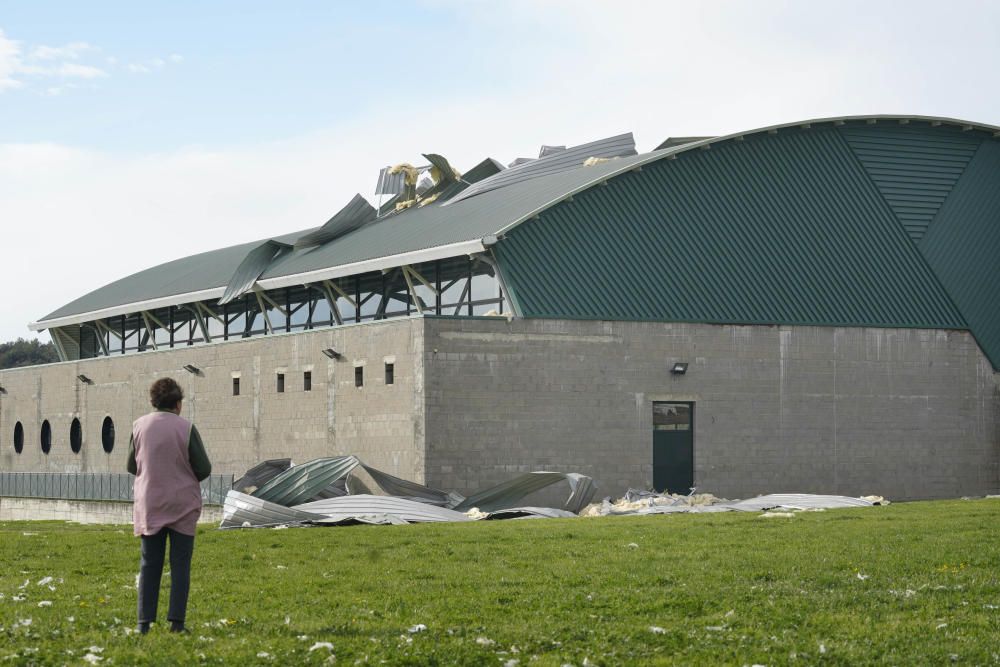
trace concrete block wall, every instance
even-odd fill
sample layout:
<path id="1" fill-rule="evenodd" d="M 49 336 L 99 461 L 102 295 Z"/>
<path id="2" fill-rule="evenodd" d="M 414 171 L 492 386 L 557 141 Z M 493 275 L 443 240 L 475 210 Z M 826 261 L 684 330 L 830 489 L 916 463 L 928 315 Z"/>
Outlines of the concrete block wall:
<path id="1" fill-rule="evenodd" d="M 132 421 L 149 411 L 148 388 L 156 378 L 170 375 L 183 385 L 186 396 L 182 413 L 199 427 L 216 472 L 239 475 L 261 459 L 291 457 L 295 462 L 341 454 L 356 454 L 371 465 L 408 479 L 423 480 L 422 329 L 418 320 L 402 319 L 182 348 L 0 371 L 0 383 L 8 392 L 0 395 L 0 469 L 10 471 L 119 472 L 124 470 Z M 101 429 L 105 416 L 113 418 L 117 436 L 110 454 L 102 448 Z M 84 439 L 80 453 L 72 453 L 68 440 L 72 418 L 80 418 Z M 52 449 L 47 455 L 40 450 L 41 421 L 48 420 L 52 430 Z M 25 432 L 23 453 L 14 453 L 13 432 L 19 420 Z M 394 361 L 394 385 L 384 384 L 384 364 L 387 357 Z M 355 387 L 354 364 L 366 365 L 365 386 Z M 331 347 L 344 357 L 332 362 L 321 351 Z M 304 372 L 312 372 L 312 391 L 304 391 Z M 285 392 L 277 392 L 277 373 L 285 374 Z M 233 396 L 233 376 L 240 376 L 240 396 Z M 187 363 L 201 370 L 197 376 L 182 369 Z M 82 373 L 94 382 L 88 385 L 76 379 Z"/>
<path id="2" fill-rule="evenodd" d="M 880 494 L 897 499 L 946 497 L 997 492 L 1000 483 L 1000 382 L 970 334 L 958 331 L 527 320 L 426 320 L 424 361 L 428 484 L 468 492 L 527 470 L 550 469 L 581 472 L 597 478 L 603 494 L 618 495 L 629 487 L 648 487 L 652 481 L 652 401 L 694 401 L 695 482 L 700 490 L 734 498 L 773 492 Z M 671 375 L 669 369 L 676 360 L 690 363 L 686 375 Z"/>
<path id="3" fill-rule="evenodd" d="M 47 520 L 66 521 L 85 524 L 132 524 L 133 518 L 132 502 L 88 501 L 35 498 L 10 498 L 0 497 L 0 521 L 36 521 Z M 222 520 L 223 511 L 220 505 L 205 505 L 199 519 L 199 523 L 208 524 L 219 524 Z"/>

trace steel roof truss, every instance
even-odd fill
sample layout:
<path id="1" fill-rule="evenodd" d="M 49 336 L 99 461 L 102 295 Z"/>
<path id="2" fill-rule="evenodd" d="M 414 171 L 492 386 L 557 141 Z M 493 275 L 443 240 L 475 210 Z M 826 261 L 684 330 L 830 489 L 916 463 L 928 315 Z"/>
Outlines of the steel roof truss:
<path id="1" fill-rule="evenodd" d="M 324 280 L 322 283 L 335 292 L 353 306 L 358 309 L 358 305 L 355 299 L 338 286 L 337 284 L 330 280 Z"/>
<path id="2" fill-rule="evenodd" d="M 342 316 L 340 312 L 336 297 L 334 296 L 330 281 L 324 281 L 318 284 L 319 289 L 321 290 L 335 319 L 336 322 L 339 326 L 343 324 Z"/>
<path id="3" fill-rule="evenodd" d="M 158 349 L 153 330 L 153 327 L 151 323 L 151 315 L 146 311 L 142 311 L 141 315 L 146 331 L 146 339 L 140 347 L 144 347 L 147 342 L 151 342 L 154 350 Z"/>

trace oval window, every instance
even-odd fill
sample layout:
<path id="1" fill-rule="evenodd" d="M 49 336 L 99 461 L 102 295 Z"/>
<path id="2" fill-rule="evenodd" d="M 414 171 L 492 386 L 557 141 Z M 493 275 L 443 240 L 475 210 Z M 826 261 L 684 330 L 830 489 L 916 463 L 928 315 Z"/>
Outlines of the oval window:
<path id="1" fill-rule="evenodd" d="M 102 425 L 102 445 L 105 452 L 110 453 L 114 449 L 115 435 L 115 428 L 113 420 L 110 416 L 106 416 Z"/>
<path id="2" fill-rule="evenodd" d="M 13 439 L 14 437 L 14 444 L 15 452 L 18 454 L 22 453 L 24 442 L 24 430 L 20 421 L 15 423 Z"/>
<path id="3" fill-rule="evenodd" d="M 51 428 L 48 420 L 44 420 L 42 424 L 40 435 L 40 440 L 42 452 L 45 454 L 49 454 L 51 447 Z"/>
<path id="4" fill-rule="evenodd" d="M 71 450 L 75 453 L 79 453 L 82 445 L 82 431 L 81 424 L 78 418 L 74 418 L 71 424 L 70 433 L 70 440 Z"/>

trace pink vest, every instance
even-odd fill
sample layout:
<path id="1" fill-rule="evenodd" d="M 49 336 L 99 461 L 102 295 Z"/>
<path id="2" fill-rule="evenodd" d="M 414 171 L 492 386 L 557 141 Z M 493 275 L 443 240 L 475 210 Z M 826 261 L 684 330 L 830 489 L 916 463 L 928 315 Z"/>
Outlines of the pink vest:
<path id="1" fill-rule="evenodd" d="M 135 535 L 153 535 L 166 527 L 188 535 L 194 535 L 202 504 L 200 486 L 190 464 L 188 446 L 192 424 L 187 420 L 173 413 L 157 411 L 146 415 L 133 422 L 133 435 L 137 470 L 134 482 L 134 503 L 133 510 Z"/>

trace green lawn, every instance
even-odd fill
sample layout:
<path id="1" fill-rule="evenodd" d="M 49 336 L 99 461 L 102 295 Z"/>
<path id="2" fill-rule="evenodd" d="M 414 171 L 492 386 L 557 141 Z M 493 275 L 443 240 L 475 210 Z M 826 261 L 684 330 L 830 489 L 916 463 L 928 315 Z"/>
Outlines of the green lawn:
<path id="1" fill-rule="evenodd" d="M 0 523 L 0 664 L 81 664 L 88 653 L 103 664 L 300 664 L 341 663 L 518 665 L 723 664 L 1000 664 L 1000 500 L 982 499 L 804 513 L 787 518 L 738 513 L 428 525 L 198 532 L 189 618 L 190 636 L 170 635 L 161 621 L 145 638 L 133 634 L 138 544 L 129 527 L 93 527 L 50 522 Z"/>

